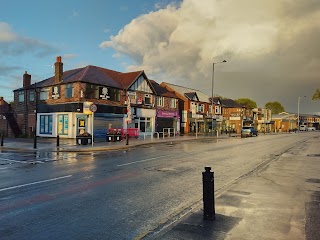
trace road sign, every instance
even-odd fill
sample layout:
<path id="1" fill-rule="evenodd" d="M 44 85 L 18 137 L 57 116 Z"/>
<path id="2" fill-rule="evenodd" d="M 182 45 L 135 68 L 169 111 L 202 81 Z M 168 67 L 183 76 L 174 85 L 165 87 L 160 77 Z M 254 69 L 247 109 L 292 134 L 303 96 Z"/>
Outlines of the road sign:
<path id="1" fill-rule="evenodd" d="M 89 108 L 91 112 L 96 112 L 97 110 L 97 106 L 95 104 L 91 104 Z"/>

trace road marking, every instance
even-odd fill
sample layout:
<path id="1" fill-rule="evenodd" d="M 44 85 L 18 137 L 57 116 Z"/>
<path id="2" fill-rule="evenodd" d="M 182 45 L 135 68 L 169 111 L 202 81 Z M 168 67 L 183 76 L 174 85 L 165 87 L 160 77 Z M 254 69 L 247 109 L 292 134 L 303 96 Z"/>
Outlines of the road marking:
<path id="1" fill-rule="evenodd" d="M 3 167 L 5 168 L 0 168 L 0 170 L 7 169 L 7 167 Z"/>
<path id="2" fill-rule="evenodd" d="M 8 190 L 10 190 L 23 187 L 37 184 L 48 182 L 54 181 L 66 178 L 72 177 L 72 175 L 66 175 L 68 176 L 64 176 L 51 179 L 44 180 L 30 183 L 14 186 L 1 189 L 0 188 L 0 192 Z"/>
<path id="3" fill-rule="evenodd" d="M 2 160 L 11 162 L 24 163 L 26 164 L 31 162 L 23 161 L 14 160 L 10 159 L 0 158 L 0 160 Z"/>
<path id="4" fill-rule="evenodd" d="M 125 166 L 137 163 L 145 162 L 150 161 L 157 159 L 167 157 L 171 155 L 165 155 L 167 156 L 162 156 L 146 159 L 137 161 L 123 164 L 117 165 L 117 167 Z"/>

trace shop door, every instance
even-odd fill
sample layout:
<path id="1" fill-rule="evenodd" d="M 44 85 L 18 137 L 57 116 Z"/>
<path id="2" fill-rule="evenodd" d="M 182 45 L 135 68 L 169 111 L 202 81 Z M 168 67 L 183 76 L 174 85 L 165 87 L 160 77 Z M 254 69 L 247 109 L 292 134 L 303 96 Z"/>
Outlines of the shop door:
<path id="1" fill-rule="evenodd" d="M 79 116 L 81 117 L 77 117 L 77 135 L 81 134 L 85 132 L 87 132 L 87 117 L 85 116 Z"/>

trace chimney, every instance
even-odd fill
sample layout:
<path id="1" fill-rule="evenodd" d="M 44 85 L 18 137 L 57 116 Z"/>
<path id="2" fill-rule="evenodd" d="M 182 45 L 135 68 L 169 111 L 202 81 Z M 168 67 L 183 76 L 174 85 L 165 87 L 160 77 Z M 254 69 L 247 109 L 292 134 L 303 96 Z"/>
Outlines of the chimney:
<path id="1" fill-rule="evenodd" d="M 63 77 L 63 63 L 61 61 L 61 56 L 58 56 L 56 59 L 55 67 L 55 71 L 54 82 L 56 84 L 61 82 Z"/>
<path id="2" fill-rule="evenodd" d="M 23 75 L 23 87 L 27 87 L 30 86 L 31 82 L 31 75 L 28 74 L 26 70 L 25 73 Z"/>

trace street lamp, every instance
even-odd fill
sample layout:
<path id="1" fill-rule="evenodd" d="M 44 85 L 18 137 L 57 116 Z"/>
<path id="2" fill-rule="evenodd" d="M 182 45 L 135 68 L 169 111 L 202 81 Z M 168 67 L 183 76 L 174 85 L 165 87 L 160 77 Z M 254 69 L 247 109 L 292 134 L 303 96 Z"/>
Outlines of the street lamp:
<path id="1" fill-rule="evenodd" d="M 299 120 L 300 116 L 299 114 L 300 108 L 300 102 L 301 98 L 299 95 L 298 100 L 298 106 L 297 121 L 298 131 L 300 131 L 300 118 Z M 305 95 L 304 97 L 306 97 Z"/>
<path id="2" fill-rule="evenodd" d="M 35 96 L 35 111 L 34 109 L 35 115 L 35 119 L 34 134 L 34 144 L 33 148 L 36 149 L 37 147 L 37 121 L 38 105 L 38 93 L 36 83 L 34 85 L 35 94 L 34 92 Z"/>
<path id="3" fill-rule="evenodd" d="M 217 62 L 213 63 L 212 74 L 212 87 L 211 102 L 211 110 L 212 126 L 211 131 L 212 133 L 212 137 L 213 135 L 213 105 L 214 89 L 214 68 L 215 64 L 224 63 L 228 61 L 224 60 L 220 62 Z"/>

